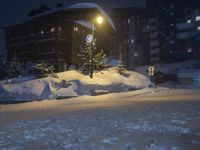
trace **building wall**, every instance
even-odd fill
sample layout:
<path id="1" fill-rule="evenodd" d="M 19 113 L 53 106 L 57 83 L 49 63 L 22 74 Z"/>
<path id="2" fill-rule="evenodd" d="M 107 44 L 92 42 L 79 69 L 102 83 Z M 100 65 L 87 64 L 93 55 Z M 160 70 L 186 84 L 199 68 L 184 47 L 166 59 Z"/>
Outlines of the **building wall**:
<path id="1" fill-rule="evenodd" d="M 8 53 L 8 60 L 9 60 L 16 55 L 22 63 L 31 63 L 46 62 L 55 65 L 58 71 L 63 71 L 64 69 L 69 67 L 69 65 L 74 64 L 78 65 L 80 63 L 79 59 L 77 55 L 79 51 L 81 44 L 85 44 L 84 42 L 87 34 L 91 33 L 91 29 L 83 25 L 77 25 L 73 20 L 84 20 L 90 22 L 95 17 L 100 14 L 94 9 L 87 9 L 89 10 L 71 11 L 66 12 L 64 11 L 60 11 L 57 13 L 52 13 L 31 18 L 31 19 L 13 26 L 6 28 L 6 46 Z M 111 28 L 105 20 L 102 30 L 97 37 L 98 37 L 97 42 L 99 49 L 104 48 L 107 50 L 107 54 L 109 54 L 109 40 L 112 32 Z M 75 26 L 78 30 L 76 31 L 74 30 Z"/>
<path id="2" fill-rule="evenodd" d="M 196 1 L 192 0 L 189 2 L 186 0 L 178 0 L 174 1 L 170 0 L 147 0 L 148 22 L 150 29 L 150 55 L 151 64 L 162 63 L 170 63 L 184 60 L 191 59 L 193 58 L 193 54 L 190 51 L 190 46 L 189 46 L 192 41 L 187 39 L 187 40 L 182 37 L 187 36 L 187 34 L 186 29 L 184 32 L 180 31 L 177 27 L 177 25 L 181 22 L 187 21 L 186 16 L 187 18 L 187 15 L 185 11 L 187 8 L 192 8 L 196 5 Z M 155 33 L 155 37 L 153 36 Z"/>
<path id="3" fill-rule="evenodd" d="M 129 8 L 119 8 L 113 9 L 113 13 L 112 14 L 114 22 L 116 25 L 116 31 L 117 31 L 116 35 L 113 40 L 113 49 L 115 49 L 116 50 L 115 57 L 119 59 L 120 56 L 122 56 L 126 67 L 127 69 L 134 70 L 135 67 L 143 65 L 148 62 L 146 61 L 148 58 L 146 51 L 147 47 L 146 42 L 145 32 L 143 32 L 144 27 L 145 29 L 145 24 L 144 9 L 137 8 L 133 7 Z"/>
<path id="4" fill-rule="evenodd" d="M 199 8 L 196 8 L 196 6 L 191 7 L 186 9 L 185 12 L 186 10 L 186 21 L 185 23 L 186 25 L 191 24 L 191 26 L 189 26 L 187 31 L 186 32 L 188 31 L 190 34 L 189 38 L 188 39 L 190 42 L 187 48 L 187 51 L 192 53 L 195 59 L 200 59 L 200 1 L 198 5 L 197 3 L 197 7 L 199 4 Z"/>

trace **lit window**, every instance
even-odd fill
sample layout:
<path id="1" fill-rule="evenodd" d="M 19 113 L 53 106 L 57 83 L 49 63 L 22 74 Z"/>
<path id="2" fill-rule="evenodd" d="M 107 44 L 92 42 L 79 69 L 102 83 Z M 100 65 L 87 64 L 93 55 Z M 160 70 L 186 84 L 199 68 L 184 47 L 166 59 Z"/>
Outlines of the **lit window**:
<path id="1" fill-rule="evenodd" d="M 41 34 L 44 34 L 44 31 L 42 29 Z"/>
<path id="2" fill-rule="evenodd" d="M 130 24 L 131 20 L 132 19 L 128 19 L 128 24 Z"/>
<path id="3" fill-rule="evenodd" d="M 187 52 L 190 53 L 192 52 L 192 48 L 188 48 Z"/>
<path id="4" fill-rule="evenodd" d="M 188 18 L 187 23 L 191 23 L 191 19 L 189 19 Z"/>
<path id="5" fill-rule="evenodd" d="M 55 28 L 53 28 L 55 27 L 51 28 L 51 32 L 55 32 Z"/>
<path id="6" fill-rule="evenodd" d="M 138 52 L 135 52 L 134 55 L 136 58 L 138 56 Z"/>
<path id="7" fill-rule="evenodd" d="M 199 21 L 200 20 L 200 16 L 197 16 L 196 19 L 196 21 Z"/>
<path id="8" fill-rule="evenodd" d="M 199 27 L 198 25 L 197 30 L 200 30 L 200 26 Z"/>
<path id="9" fill-rule="evenodd" d="M 134 43 L 134 41 L 135 40 L 131 39 L 131 43 Z"/>
<path id="10" fill-rule="evenodd" d="M 58 27 L 58 31 L 62 31 L 62 27 Z"/>
<path id="11" fill-rule="evenodd" d="M 74 27 L 74 31 L 77 32 L 78 32 L 78 27 Z"/>

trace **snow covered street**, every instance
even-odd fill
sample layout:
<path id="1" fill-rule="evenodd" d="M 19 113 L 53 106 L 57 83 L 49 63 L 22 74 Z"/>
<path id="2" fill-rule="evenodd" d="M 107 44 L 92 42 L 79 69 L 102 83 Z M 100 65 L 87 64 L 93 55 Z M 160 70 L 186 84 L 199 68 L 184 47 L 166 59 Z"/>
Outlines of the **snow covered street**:
<path id="1" fill-rule="evenodd" d="M 200 150 L 200 90 L 177 90 L 163 89 L 161 90 L 146 90 L 141 93 L 138 91 L 115 94 L 115 93 L 95 97 L 89 96 L 84 96 L 63 100 L 49 100 L 19 104 L 5 105 L 0 105 L 0 150 L 40 149 L 67 150 L 189 150 Z"/>

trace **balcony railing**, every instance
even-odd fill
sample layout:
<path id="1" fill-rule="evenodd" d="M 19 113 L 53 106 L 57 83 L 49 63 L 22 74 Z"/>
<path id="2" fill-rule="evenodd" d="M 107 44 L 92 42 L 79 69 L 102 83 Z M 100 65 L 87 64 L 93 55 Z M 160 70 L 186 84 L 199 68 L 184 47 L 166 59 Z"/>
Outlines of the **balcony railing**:
<path id="1" fill-rule="evenodd" d="M 159 44 L 157 40 L 150 42 L 150 46 L 153 47 L 158 46 L 158 44 Z"/>
<path id="2" fill-rule="evenodd" d="M 51 33 L 53 32 L 46 32 L 42 34 L 33 34 L 25 36 L 20 36 L 15 38 L 11 38 L 7 37 L 6 40 L 6 45 L 10 46 L 15 45 L 26 44 L 40 41 L 55 40 L 57 39 L 62 40 L 60 39 L 65 40 L 63 39 L 67 40 L 67 38 L 65 34 L 64 33 L 60 33 L 56 34 L 55 32 Z"/>
<path id="3" fill-rule="evenodd" d="M 150 52 L 151 55 L 159 54 L 159 49 L 157 48 L 155 49 L 151 49 Z"/>
<path id="4" fill-rule="evenodd" d="M 184 32 L 182 33 L 177 33 L 177 39 L 187 39 L 191 37 L 192 33 L 190 32 Z"/>
<path id="5" fill-rule="evenodd" d="M 177 25 L 177 29 L 181 30 L 190 29 L 192 28 L 192 23 L 180 23 L 178 24 Z"/>

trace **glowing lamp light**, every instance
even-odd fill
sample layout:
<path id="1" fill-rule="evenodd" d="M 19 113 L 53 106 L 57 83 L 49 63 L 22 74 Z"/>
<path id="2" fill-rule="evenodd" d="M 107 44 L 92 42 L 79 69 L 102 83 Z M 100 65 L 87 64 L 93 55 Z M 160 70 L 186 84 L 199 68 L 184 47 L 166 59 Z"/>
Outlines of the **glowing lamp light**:
<path id="1" fill-rule="evenodd" d="M 98 24 L 102 24 L 103 22 L 103 17 L 99 16 L 98 16 L 96 20 Z"/>

